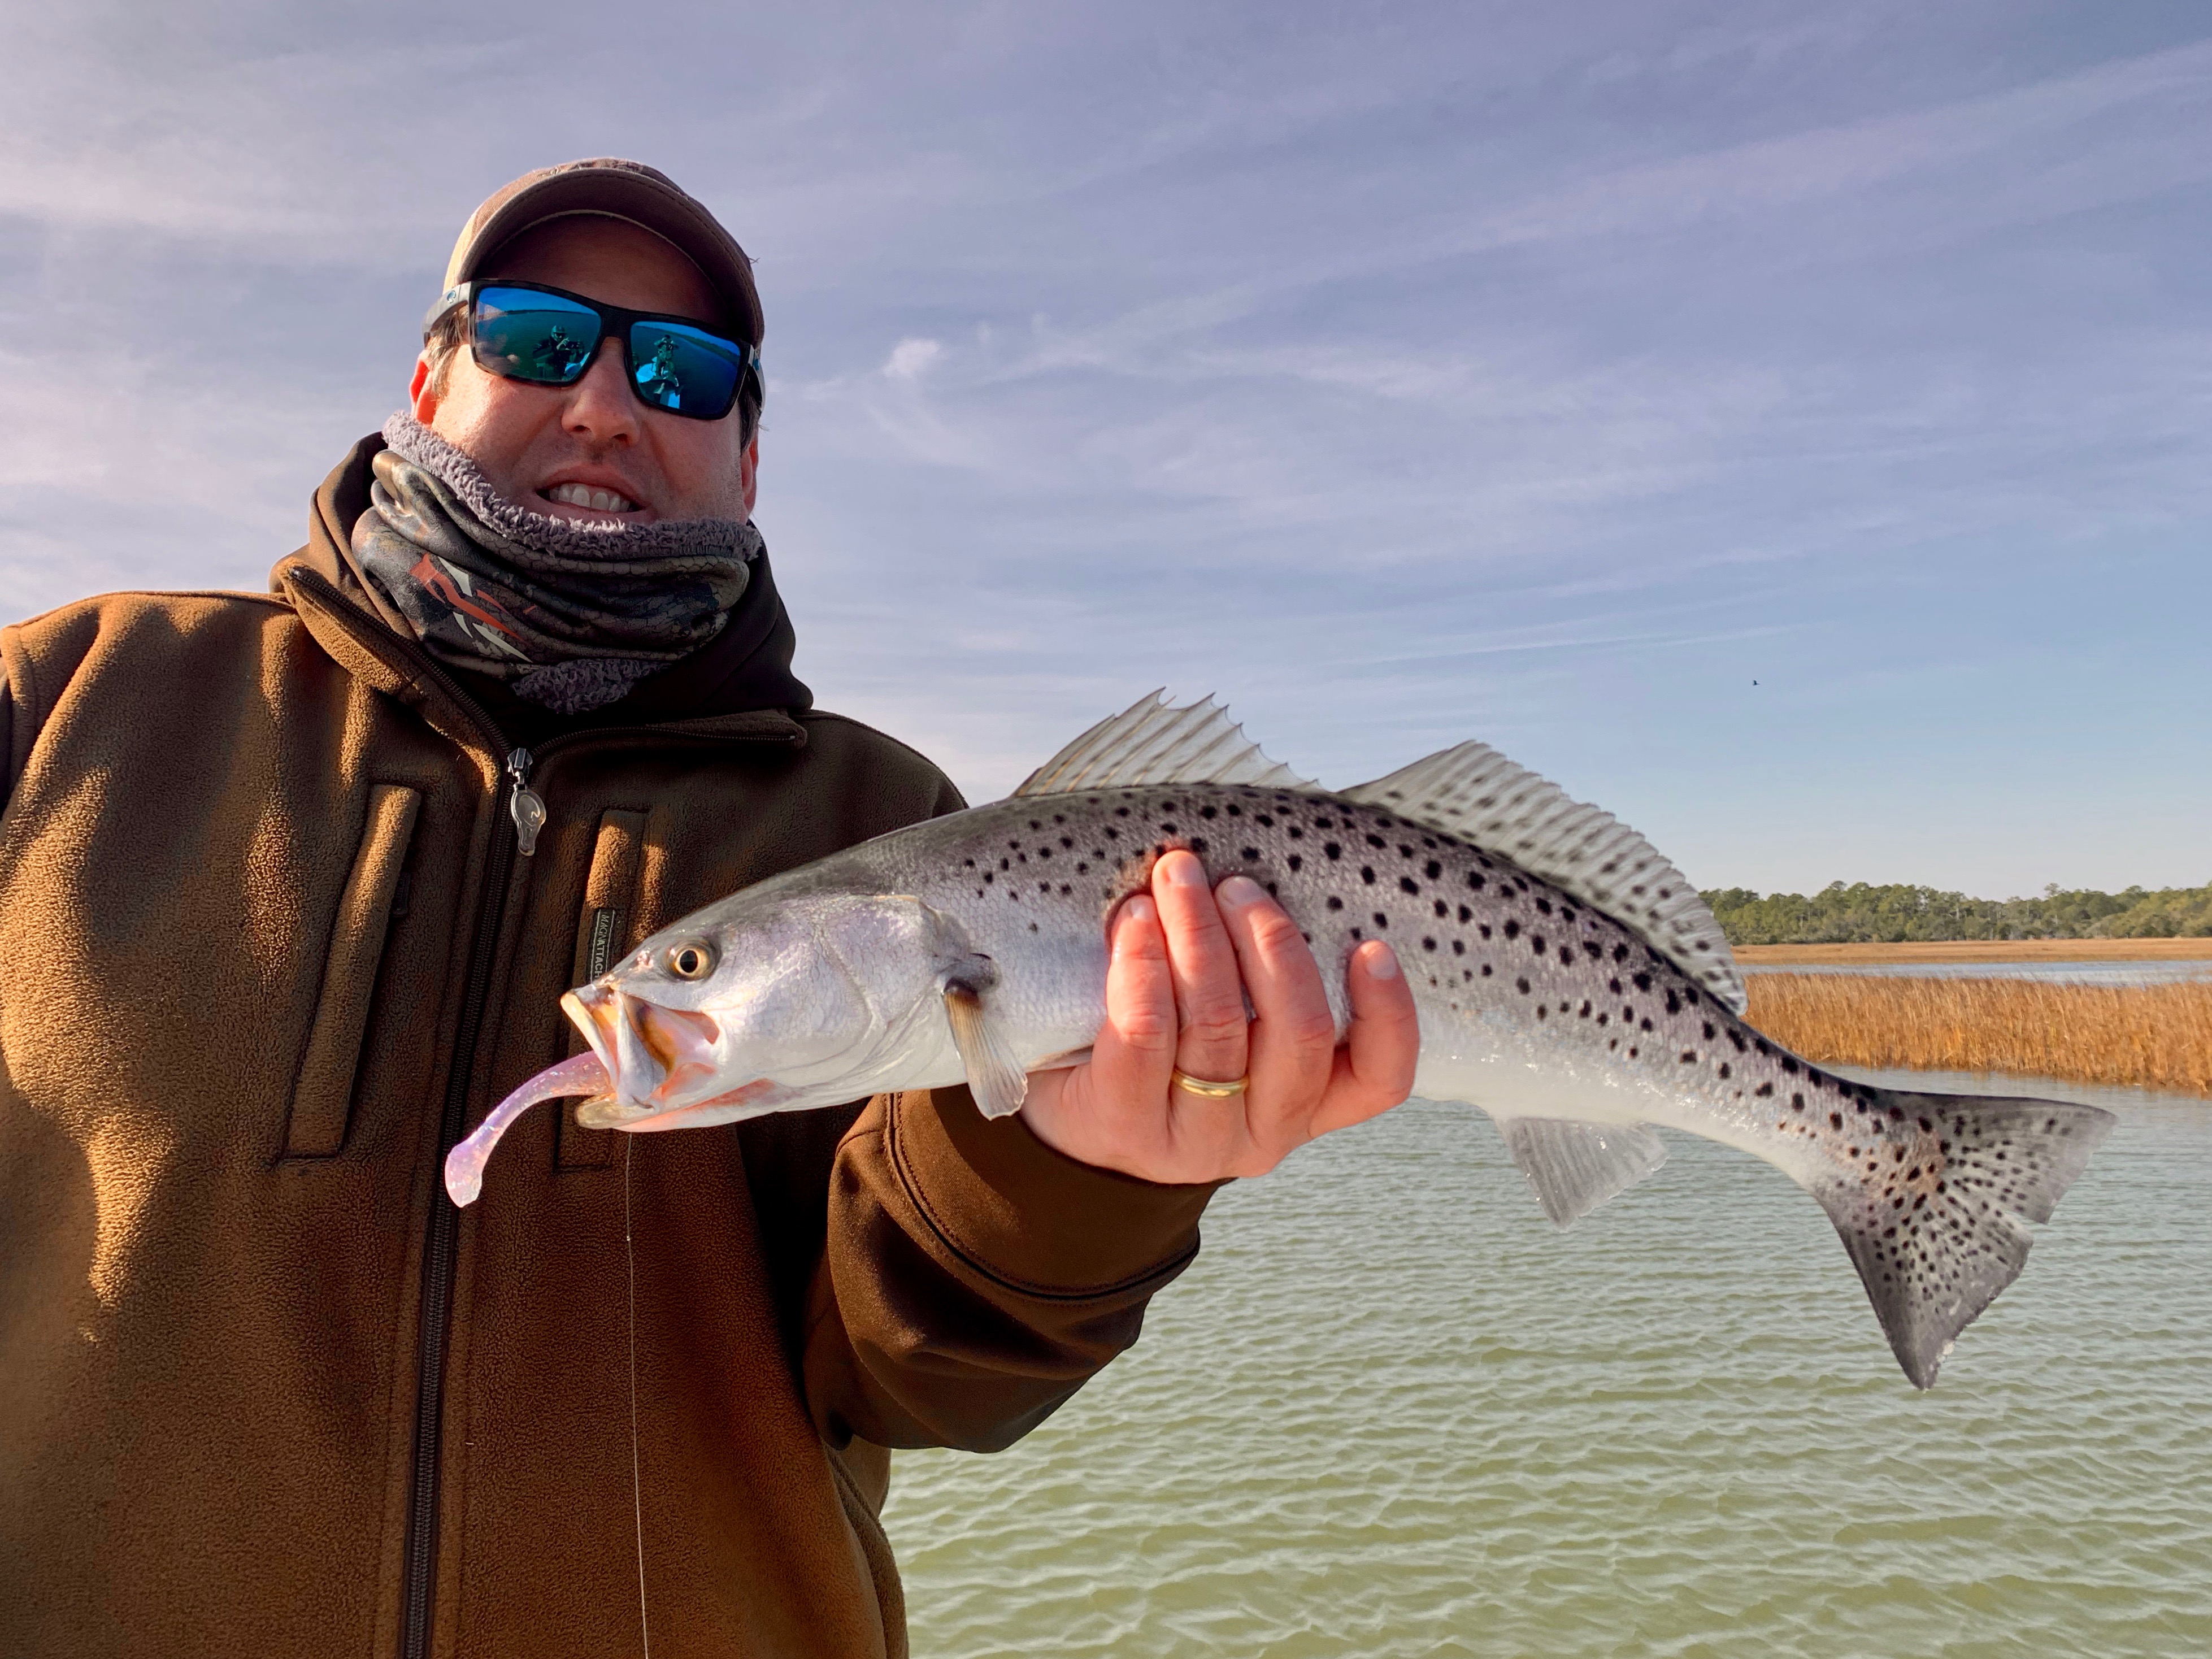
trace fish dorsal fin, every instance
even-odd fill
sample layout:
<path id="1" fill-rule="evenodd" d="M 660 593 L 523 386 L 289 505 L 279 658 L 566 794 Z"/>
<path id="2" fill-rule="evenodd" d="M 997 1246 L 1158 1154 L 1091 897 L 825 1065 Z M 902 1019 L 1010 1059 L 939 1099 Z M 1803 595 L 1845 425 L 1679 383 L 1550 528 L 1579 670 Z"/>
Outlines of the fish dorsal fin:
<path id="1" fill-rule="evenodd" d="M 1162 690 L 1090 728 L 1038 769 L 1012 793 L 1017 797 L 1074 793 L 1083 790 L 1148 784 L 1208 782 L 1312 790 L 1316 786 L 1265 756 L 1212 697 L 1183 708 L 1170 707 Z"/>
<path id="2" fill-rule="evenodd" d="M 1520 867 L 1606 912 L 1676 963 L 1734 1012 L 1744 1012 L 1748 996 L 1724 934 L 1692 884 L 1638 833 L 1597 807 L 1574 801 L 1557 787 L 1480 743 L 1468 742 L 1425 758 L 1386 776 L 1344 792 L 1346 798 L 1387 808 L 1512 860 Z"/>

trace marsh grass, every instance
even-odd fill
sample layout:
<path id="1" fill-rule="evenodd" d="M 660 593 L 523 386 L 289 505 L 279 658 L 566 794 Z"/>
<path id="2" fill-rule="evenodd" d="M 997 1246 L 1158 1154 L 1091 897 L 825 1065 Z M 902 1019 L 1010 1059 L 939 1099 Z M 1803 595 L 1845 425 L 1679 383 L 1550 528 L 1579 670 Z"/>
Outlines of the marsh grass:
<path id="1" fill-rule="evenodd" d="M 2212 984 L 2197 982 L 2113 987 L 2004 979 L 1895 977 L 1768 972 L 1749 975 L 1749 1023 L 1810 1060 L 1869 1067 L 2012 1073 L 2088 1083 L 2212 1095 Z"/>

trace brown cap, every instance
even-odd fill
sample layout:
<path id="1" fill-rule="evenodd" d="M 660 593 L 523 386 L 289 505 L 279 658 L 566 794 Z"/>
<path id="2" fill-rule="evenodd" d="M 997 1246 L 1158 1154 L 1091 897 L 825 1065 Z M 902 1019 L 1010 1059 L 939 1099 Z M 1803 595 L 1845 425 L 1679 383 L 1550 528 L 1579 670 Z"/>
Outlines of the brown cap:
<path id="1" fill-rule="evenodd" d="M 455 245 L 445 274 L 446 292 L 477 277 L 484 261 L 516 234 L 544 221 L 573 214 L 602 214 L 629 221 L 665 239 L 696 263 L 749 332 L 749 343 L 761 344 L 765 323 L 747 255 L 709 210 L 658 171 L 636 161 L 595 157 L 538 170 L 514 180 L 487 198 L 471 216 Z"/>

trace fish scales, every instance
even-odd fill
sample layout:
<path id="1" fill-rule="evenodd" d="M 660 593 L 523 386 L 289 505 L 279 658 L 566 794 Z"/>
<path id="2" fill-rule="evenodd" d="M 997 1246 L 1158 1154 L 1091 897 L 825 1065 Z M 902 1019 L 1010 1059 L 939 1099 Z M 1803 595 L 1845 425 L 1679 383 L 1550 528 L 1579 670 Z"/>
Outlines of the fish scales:
<path id="1" fill-rule="evenodd" d="M 565 1000 L 597 1054 L 562 1063 L 510 1098 L 472 1140 L 458 1196 L 471 1195 L 498 1130 L 533 1098 L 605 1089 L 579 1115 L 617 1127 L 676 1127 L 846 1100 L 876 1090 L 970 1084 L 988 1114 L 1018 1108 L 1026 1073 L 1080 1057 L 1103 1021 L 1108 919 L 1170 848 L 1196 854 L 1212 881 L 1247 875 L 1276 898 L 1313 946 L 1340 1037 L 1350 1024 L 1345 962 L 1366 939 L 1393 945 L 1416 1002 L 1422 1036 L 1414 1093 L 1476 1104 L 1493 1118 L 1547 1212 L 1564 1225 L 1657 1168 L 1665 1153 L 1650 1125 L 1692 1133 L 1753 1153 L 1790 1175 L 1828 1210 L 1908 1377 L 1925 1388 L 1956 1334 L 2021 1269 L 2030 1237 L 2112 1124 L 2109 1115 L 2075 1104 L 1880 1090 L 1826 1072 L 1756 1032 L 1713 988 L 1741 986 L 1697 954 L 1711 946 L 1681 915 L 1697 896 L 1662 860 L 1617 852 L 1591 877 L 1555 848 L 1524 836 L 1515 850 L 1565 871 L 1556 882 L 1414 811 L 1300 785 L 1268 763 L 1261 781 L 1097 781 L 1017 796 L 896 831 L 733 895 L 648 939 L 630 962 Z M 1258 754 L 1184 709 L 1164 731 L 1145 704 L 1102 727 L 1119 770 L 1178 763 L 1175 744 L 1232 773 Z M 1476 817 L 1540 792 L 1528 814 L 1569 823 L 1595 859 L 1638 837 L 1482 750 L 1459 769 L 1489 789 L 1465 805 Z M 1424 787 L 1419 765 L 1369 787 L 1395 801 Z M 675 982 L 687 947 L 710 961 L 700 989 Z"/>

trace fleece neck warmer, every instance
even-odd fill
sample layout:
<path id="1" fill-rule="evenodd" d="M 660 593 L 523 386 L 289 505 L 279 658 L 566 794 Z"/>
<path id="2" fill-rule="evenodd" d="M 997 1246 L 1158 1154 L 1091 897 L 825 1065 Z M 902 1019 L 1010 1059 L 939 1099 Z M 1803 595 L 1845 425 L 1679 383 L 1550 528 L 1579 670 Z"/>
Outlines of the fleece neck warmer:
<path id="1" fill-rule="evenodd" d="M 448 665 L 508 682 L 515 694 L 562 714 L 580 714 L 622 698 L 638 680 L 690 654 L 715 637 L 746 588 L 764 543 L 751 523 L 708 519 L 640 525 L 582 523 L 532 511 L 501 495 L 468 456 L 403 412 L 386 422 L 386 449 L 374 457 L 370 509 L 354 524 L 351 550 L 362 574 L 410 625 L 423 647 Z"/>

